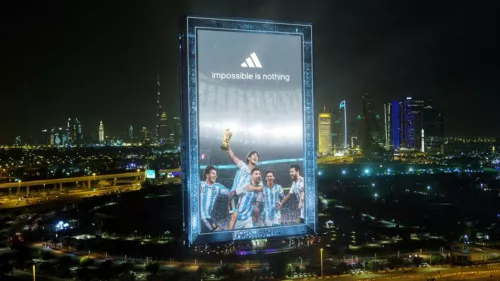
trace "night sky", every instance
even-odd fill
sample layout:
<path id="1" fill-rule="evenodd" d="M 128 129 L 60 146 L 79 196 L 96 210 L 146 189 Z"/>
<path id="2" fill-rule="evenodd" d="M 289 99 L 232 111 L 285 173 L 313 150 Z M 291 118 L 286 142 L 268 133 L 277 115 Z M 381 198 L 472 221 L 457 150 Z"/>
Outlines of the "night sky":
<path id="1" fill-rule="evenodd" d="M 325 105 L 334 107 L 343 99 L 347 99 L 348 111 L 352 120 L 360 112 L 362 95 L 368 93 L 372 96 L 376 111 L 382 113 L 382 103 L 407 96 L 433 98 L 445 115 L 445 135 L 468 135 L 499 136 L 500 124 L 497 116 L 500 108 L 498 40 L 496 16 L 500 6 L 497 1 L 359 1 L 230 0 L 224 1 L 183 1 L 175 6 L 167 1 L 99 1 L 35 1 L 30 5 L 25 2 L 3 6 L 0 16 L 0 62 L 2 71 L 0 85 L 0 142 L 11 142 L 14 136 L 36 135 L 41 129 L 64 125 L 67 117 L 78 117 L 83 124 L 84 135 L 97 134 L 99 120 L 103 120 L 108 134 L 115 135 L 122 134 L 132 124 L 138 133 L 139 127 L 146 126 L 152 129 L 155 123 L 156 73 L 160 75 L 162 87 L 162 104 L 170 118 L 178 114 L 178 20 L 182 14 L 205 16 L 238 17 L 314 23 L 315 80 L 316 106 L 321 109 Z"/>

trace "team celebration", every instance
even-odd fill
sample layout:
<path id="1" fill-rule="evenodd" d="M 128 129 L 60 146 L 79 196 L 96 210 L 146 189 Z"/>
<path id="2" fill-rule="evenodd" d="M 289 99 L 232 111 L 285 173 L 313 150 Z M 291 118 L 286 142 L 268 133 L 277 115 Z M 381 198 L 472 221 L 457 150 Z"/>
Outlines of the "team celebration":
<path id="1" fill-rule="evenodd" d="M 225 132 L 221 149 L 226 152 L 234 166 L 231 186 L 225 186 L 217 181 L 219 170 L 210 164 L 203 171 L 203 176 L 200 182 L 200 207 L 201 233 L 207 233 L 216 231 L 246 229 L 260 227 L 269 227 L 304 223 L 304 179 L 301 174 L 301 168 L 299 164 L 287 164 L 288 170 L 288 188 L 284 188 L 277 180 L 277 172 L 272 170 L 272 167 L 259 167 L 259 151 L 250 151 L 246 153 L 245 158 L 239 158 L 231 148 L 230 140 L 233 135 L 228 128 Z M 280 168 L 279 172 L 284 175 L 284 168 Z"/>

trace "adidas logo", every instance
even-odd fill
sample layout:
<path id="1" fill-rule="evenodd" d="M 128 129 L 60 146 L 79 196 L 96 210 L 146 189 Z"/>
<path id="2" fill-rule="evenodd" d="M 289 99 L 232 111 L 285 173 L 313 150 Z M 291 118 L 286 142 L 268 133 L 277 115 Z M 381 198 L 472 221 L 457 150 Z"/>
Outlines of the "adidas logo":
<path id="1" fill-rule="evenodd" d="M 249 56 L 241 65 L 241 67 L 246 68 L 262 68 L 262 66 L 258 58 L 255 53 L 250 54 L 250 58 Z"/>

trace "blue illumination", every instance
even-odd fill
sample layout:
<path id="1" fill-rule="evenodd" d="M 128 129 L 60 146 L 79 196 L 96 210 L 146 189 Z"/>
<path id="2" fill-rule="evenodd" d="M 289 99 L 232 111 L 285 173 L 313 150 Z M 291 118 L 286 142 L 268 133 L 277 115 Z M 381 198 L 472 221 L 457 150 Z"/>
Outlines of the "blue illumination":
<path id="1" fill-rule="evenodd" d="M 392 106 L 391 120 L 392 122 L 392 144 L 394 149 L 399 149 L 400 147 L 400 113 L 399 102 L 396 100 L 394 100 Z"/>

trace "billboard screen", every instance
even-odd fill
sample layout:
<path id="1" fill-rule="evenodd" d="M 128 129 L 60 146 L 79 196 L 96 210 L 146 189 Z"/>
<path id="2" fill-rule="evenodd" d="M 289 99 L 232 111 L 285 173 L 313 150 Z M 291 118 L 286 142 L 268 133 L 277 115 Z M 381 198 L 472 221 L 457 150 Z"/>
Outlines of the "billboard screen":
<path id="1" fill-rule="evenodd" d="M 312 79 L 312 25 L 188 17 L 186 34 L 182 37 L 184 90 L 182 97 L 185 122 L 183 155 L 185 224 L 189 244 L 193 244 L 305 234 L 316 230 L 316 217 L 315 154 Z"/>
<path id="2" fill-rule="evenodd" d="M 156 178 L 156 174 L 155 170 L 146 170 L 146 179 L 154 179 Z"/>

